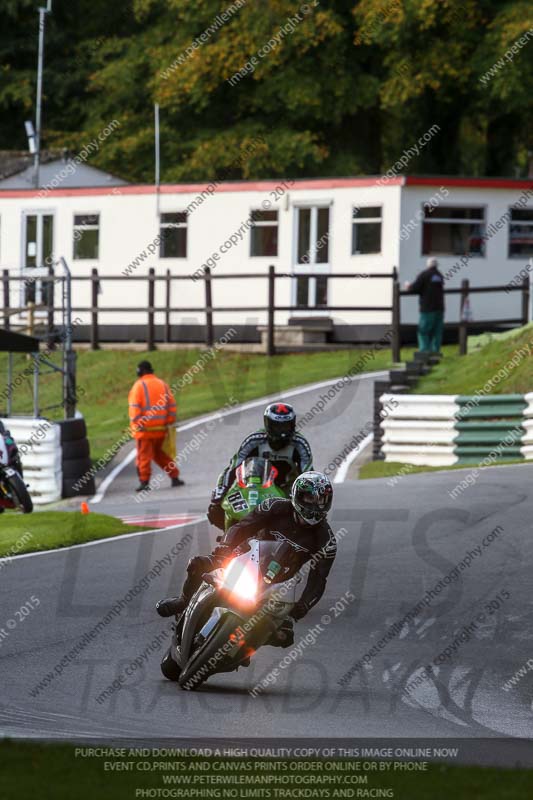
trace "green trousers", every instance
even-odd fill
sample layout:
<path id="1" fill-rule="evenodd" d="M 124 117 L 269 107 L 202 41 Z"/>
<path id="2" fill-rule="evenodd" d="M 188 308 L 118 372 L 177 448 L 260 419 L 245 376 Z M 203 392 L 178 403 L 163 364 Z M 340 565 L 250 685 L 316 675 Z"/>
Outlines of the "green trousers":
<path id="1" fill-rule="evenodd" d="M 444 311 L 433 311 L 431 312 L 420 312 L 418 331 L 418 345 L 420 351 L 436 353 L 440 352 L 444 325 Z"/>

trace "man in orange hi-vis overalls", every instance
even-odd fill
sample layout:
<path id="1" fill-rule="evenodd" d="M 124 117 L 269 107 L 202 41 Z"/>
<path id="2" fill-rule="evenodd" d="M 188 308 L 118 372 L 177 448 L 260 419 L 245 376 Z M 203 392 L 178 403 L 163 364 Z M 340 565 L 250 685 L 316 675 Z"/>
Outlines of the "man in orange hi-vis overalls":
<path id="1" fill-rule="evenodd" d="M 137 492 L 148 490 L 151 473 L 151 462 L 153 461 L 171 477 L 171 486 L 175 487 L 184 485 L 184 481 L 180 479 L 178 469 L 174 460 L 164 452 L 163 447 L 168 427 L 176 423 L 176 402 L 168 385 L 162 380 L 156 377 L 149 361 L 141 361 L 137 368 L 138 378 L 130 390 L 128 401 L 129 405 L 129 416 L 132 434 L 136 440 L 137 454 L 136 462 L 140 483 L 136 490 Z"/>

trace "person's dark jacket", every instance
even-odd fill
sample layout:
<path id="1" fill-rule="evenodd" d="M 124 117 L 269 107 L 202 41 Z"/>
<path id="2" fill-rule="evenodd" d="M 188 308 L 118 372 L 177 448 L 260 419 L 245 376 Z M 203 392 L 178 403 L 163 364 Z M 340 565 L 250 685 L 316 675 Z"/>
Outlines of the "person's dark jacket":
<path id="1" fill-rule="evenodd" d="M 307 583 L 300 599 L 293 610 L 292 616 L 296 619 L 302 618 L 321 598 L 326 586 L 326 581 L 336 556 L 337 549 L 335 536 L 326 519 L 313 527 L 298 521 L 290 500 L 281 498 L 268 498 L 249 514 L 230 528 L 222 538 L 222 545 L 234 549 L 261 531 L 270 532 L 279 532 L 286 538 L 304 549 L 298 553 L 298 570 L 306 561 L 311 561 Z"/>
<path id="2" fill-rule="evenodd" d="M 430 267 L 419 274 L 413 283 L 409 286 L 409 292 L 415 294 L 419 294 L 419 304 L 421 312 L 425 312 L 444 311 L 444 277 L 437 267 Z"/>

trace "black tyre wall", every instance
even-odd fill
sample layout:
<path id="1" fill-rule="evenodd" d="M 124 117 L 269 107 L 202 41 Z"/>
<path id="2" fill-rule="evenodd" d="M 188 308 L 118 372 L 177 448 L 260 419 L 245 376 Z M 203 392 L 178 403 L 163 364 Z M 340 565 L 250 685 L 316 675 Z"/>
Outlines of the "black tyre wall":
<path id="1" fill-rule="evenodd" d="M 61 432 L 61 443 L 77 441 L 81 440 L 87 437 L 87 430 L 85 420 L 82 418 L 77 418 L 62 420 L 58 422 Z"/>
<path id="2" fill-rule="evenodd" d="M 90 446 L 87 436 L 87 427 L 84 419 L 80 417 L 59 422 L 61 431 L 62 463 L 63 482 L 62 489 L 62 498 L 93 495 L 96 491 L 94 477 L 92 473 L 92 461 L 90 457 Z"/>
<path id="3" fill-rule="evenodd" d="M 63 460 L 84 459 L 89 458 L 90 454 L 90 447 L 87 438 L 77 440 L 67 441 L 62 444 L 62 454 Z"/>
<path id="4" fill-rule="evenodd" d="M 67 478 L 63 477 L 62 487 L 62 494 L 63 498 L 70 498 L 80 496 L 87 496 L 94 495 L 96 492 L 94 477 L 88 477 L 86 481 L 81 478 Z"/>

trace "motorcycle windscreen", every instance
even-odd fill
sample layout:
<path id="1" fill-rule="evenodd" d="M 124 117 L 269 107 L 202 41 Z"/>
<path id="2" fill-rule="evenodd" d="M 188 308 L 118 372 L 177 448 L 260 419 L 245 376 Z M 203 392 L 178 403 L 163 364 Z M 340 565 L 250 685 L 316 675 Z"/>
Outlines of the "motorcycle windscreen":
<path id="1" fill-rule="evenodd" d="M 237 467 L 236 475 L 237 481 L 240 488 L 245 488 L 259 484 L 264 488 L 268 488 L 272 486 L 278 474 L 277 470 L 268 460 L 261 458 L 252 458 L 245 461 Z"/>
<path id="2" fill-rule="evenodd" d="M 249 543 L 250 548 L 247 552 L 232 559 L 223 570 L 222 587 L 228 593 L 230 600 L 238 606 L 242 604 L 246 606 L 255 603 L 261 583 L 259 571 L 259 542 L 251 539 Z"/>
<path id="3" fill-rule="evenodd" d="M 301 579 L 298 573 L 300 564 L 299 559 L 294 558 L 294 552 L 288 540 L 276 541 L 263 540 L 260 542 L 259 571 L 261 578 L 261 592 L 263 600 L 272 600 L 280 604 L 293 604 L 296 600 L 296 588 Z"/>
<path id="4" fill-rule="evenodd" d="M 240 594 L 241 598 L 250 602 L 254 599 L 259 600 L 272 589 L 275 590 L 283 584 L 296 584 L 301 580 L 297 574 L 302 562 L 290 541 L 278 535 L 275 539 L 251 539 L 247 542 L 250 548 L 246 553 L 233 559 L 226 571 L 225 579 L 226 587 L 234 586 L 235 595 Z M 294 591 L 289 591 L 285 586 L 282 602 L 293 602 Z"/>

